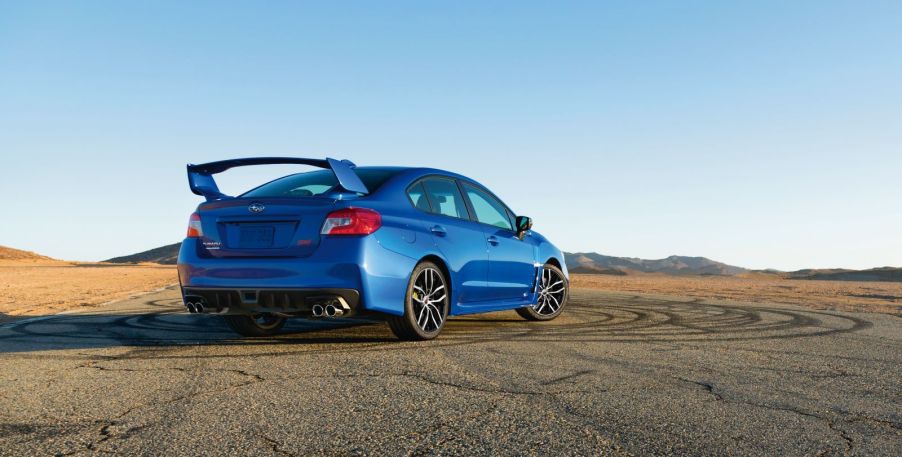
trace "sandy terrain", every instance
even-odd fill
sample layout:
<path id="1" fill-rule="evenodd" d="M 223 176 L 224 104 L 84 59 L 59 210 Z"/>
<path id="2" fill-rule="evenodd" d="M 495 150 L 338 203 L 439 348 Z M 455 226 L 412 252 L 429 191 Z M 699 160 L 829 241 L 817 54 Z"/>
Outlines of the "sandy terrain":
<path id="1" fill-rule="evenodd" d="M 576 274 L 571 277 L 573 288 L 589 288 L 613 291 L 733 300 L 760 303 L 779 303 L 800 305 L 816 309 L 861 312 L 877 312 L 902 315 L 902 282 L 869 282 L 797 280 L 777 279 L 770 277 L 747 278 L 707 276 L 677 277 L 651 274 L 647 275 L 621 276 Z"/>
<path id="2" fill-rule="evenodd" d="M 0 322 L 15 316 L 32 316 L 45 315 L 92 306 L 160 288 L 178 282 L 175 266 L 152 264 L 125 265 L 119 264 L 66 262 L 42 257 L 7 259 L 0 258 Z M 767 276 L 747 278 L 731 277 L 676 277 L 650 274 L 623 276 L 575 274 L 572 287 L 624 292 L 735 300 L 747 302 L 796 304 L 816 309 L 876 312 L 902 315 L 902 283 L 880 282 L 821 281 L 787 280 Z"/>
<path id="3" fill-rule="evenodd" d="M 31 316 L 52 314 L 71 309 L 93 306 L 113 300 L 126 298 L 137 293 L 155 290 L 178 281 L 175 267 L 152 264 L 126 265 L 68 262 L 46 259 L 30 259 L 8 260 L 2 259 L 0 263 L 0 323 L 12 316 Z"/>

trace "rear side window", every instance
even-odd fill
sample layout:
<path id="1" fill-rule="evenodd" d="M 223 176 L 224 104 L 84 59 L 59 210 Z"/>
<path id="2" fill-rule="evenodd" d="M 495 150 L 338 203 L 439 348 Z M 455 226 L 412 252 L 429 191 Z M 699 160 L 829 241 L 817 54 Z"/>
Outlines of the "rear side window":
<path id="1" fill-rule="evenodd" d="M 429 201 L 422 183 L 418 183 L 410 188 L 408 191 L 408 195 L 412 204 L 418 209 L 423 210 L 421 211 L 431 212 L 431 207 Z"/>
<path id="2" fill-rule="evenodd" d="M 307 197 L 325 194 L 335 187 L 338 183 L 334 173 L 330 170 L 318 170 L 309 172 L 300 173 L 283 177 L 262 185 L 243 194 L 239 197 L 259 198 L 264 197 Z M 397 170 L 376 168 L 358 168 L 353 170 L 372 194 L 392 176 L 396 173 Z"/>
<path id="3" fill-rule="evenodd" d="M 423 185 L 429 200 L 431 208 L 430 212 L 463 219 L 468 219 L 468 214 L 465 207 L 462 196 L 455 182 L 449 179 L 435 178 L 431 178 L 423 181 Z"/>
<path id="4" fill-rule="evenodd" d="M 483 190 L 471 185 L 464 183 L 465 190 L 474 210 L 476 219 L 481 223 L 486 224 L 513 231 L 513 226 L 508 212 L 505 206 L 498 200 Z"/>

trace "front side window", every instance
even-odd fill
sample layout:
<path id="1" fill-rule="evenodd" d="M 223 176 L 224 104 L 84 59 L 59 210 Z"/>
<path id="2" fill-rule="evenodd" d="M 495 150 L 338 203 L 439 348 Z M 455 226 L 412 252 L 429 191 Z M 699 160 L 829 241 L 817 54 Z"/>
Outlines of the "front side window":
<path id="1" fill-rule="evenodd" d="M 465 207 L 462 196 L 455 182 L 449 179 L 435 178 L 431 178 L 423 181 L 423 186 L 428 197 L 432 213 L 464 219 L 468 219 L 468 214 Z"/>
<path id="2" fill-rule="evenodd" d="M 513 231 L 513 226 L 506 208 L 501 202 L 483 190 L 469 184 L 464 183 L 464 188 L 471 203 L 477 220 L 482 223 Z"/>

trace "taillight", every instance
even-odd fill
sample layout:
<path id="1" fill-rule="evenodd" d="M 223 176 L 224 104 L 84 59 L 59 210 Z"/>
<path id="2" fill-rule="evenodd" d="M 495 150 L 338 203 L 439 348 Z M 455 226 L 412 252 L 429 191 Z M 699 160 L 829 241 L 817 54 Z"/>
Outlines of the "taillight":
<path id="1" fill-rule="evenodd" d="M 196 213 L 192 213 L 190 217 L 187 232 L 187 238 L 197 238 L 203 236 L 200 216 Z"/>
<path id="2" fill-rule="evenodd" d="M 321 232 L 322 235 L 367 235 L 373 233 L 381 227 L 381 215 L 377 212 L 371 209 L 363 208 L 346 208 L 329 213 L 324 222 Z"/>

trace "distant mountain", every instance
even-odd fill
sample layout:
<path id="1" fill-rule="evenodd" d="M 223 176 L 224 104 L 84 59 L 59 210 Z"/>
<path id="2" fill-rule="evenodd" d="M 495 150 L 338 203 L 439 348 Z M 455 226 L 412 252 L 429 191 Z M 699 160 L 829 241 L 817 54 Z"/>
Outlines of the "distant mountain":
<path id="1" fill-rule="evenodd" d="M 25 261 L 42 260 L 57 260 L 30 251 L 26 251 L 3 246 L 0 246 L 0 260 L 21 260 Z"/>
<path id="2" fill-rule="evenodd" d="M 576 273 L 612 274 L 623 275 L 637 272 L 646 273 L 659 273 L 671 275 L 709 275 L 730 276 L 739 274 L 749 271 L 744 268 L 729 265 L 703 257 L 678 256 L 674 255 L 666 258 L 653 260 L 634 258 L 609 256 L 596 253 L 565 253 L 565 260 L 569 270 Z"/>
<path id="3" fill-rule="evenodd" d="M 633 274 L 654 273 L 678 276 L 706 275 L 711 276 L 734 276 L 782 279 L 812 280 L 869 281 L 885 281 L 902 282 L 902 268 L 886 267 L 863 270 L 837 269 L 806 269 L 790 272 L 783 272 L 771 269 L 765 270 L 750 270 L 716 261 L 703 257 L 679 256 L 675 255 L 662 259 L 653 260 L 625 257 L 608 256 L 592 252 L 593 253 L 565 253 L 565 261 L 571 274 L 598 274 L 622 276 Z M 110 259 L 104 262 L 117 263 L 133 263 L 148 262 L 166 264 L 176 264 L 181 242 L 134 254 Z M 0 260 L 21 258 L 40 259 L 51 259 L 31 252 L 17 250 L 0 246 Z"/>
<path id="4" fill-rule="evenodd" d="M 902 282 L 902 268 L 888 267 L 883 267 L 864 270 L 830 269 L 808 269 L 787 273 L 786 276 L 789 279 L 814 280 L 864 281 Z"/>
<path id="5" fill-rule="evenodd" d="M 106 260 L 103 262 L 116 263 L 136 263 L 147 262 L 165 264 L 176 264 L 181 243 L 175 243 L 138 253 Z"/>

